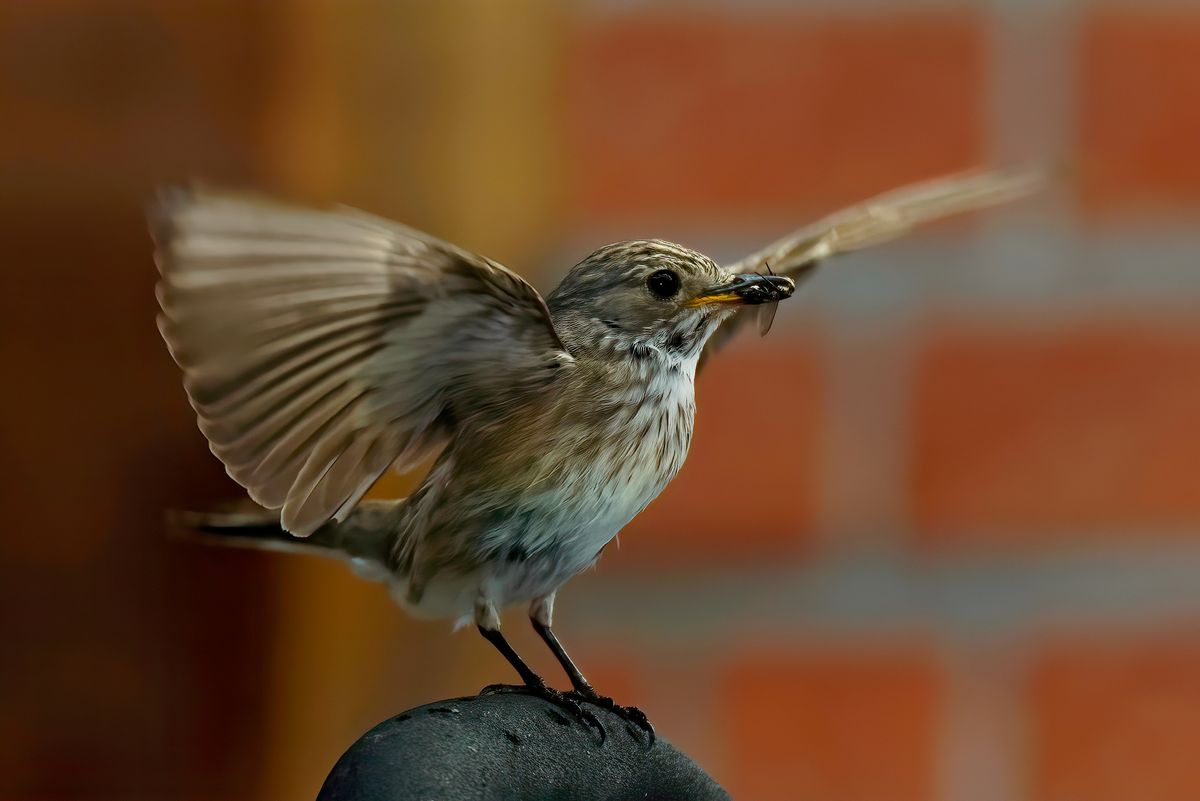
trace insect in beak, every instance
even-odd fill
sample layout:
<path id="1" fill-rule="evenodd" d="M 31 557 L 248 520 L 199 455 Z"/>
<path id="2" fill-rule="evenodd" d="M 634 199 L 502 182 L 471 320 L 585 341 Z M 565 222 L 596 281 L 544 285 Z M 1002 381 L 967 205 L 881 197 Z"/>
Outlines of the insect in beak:
<path id="1" fill-rule="evenodd" d="M 773 304 L 777 301 L 789 297 L 793 293 L 795 285 L 791 278 L 773 275 L 765 276 L 760 273 L 750 273 L 735 276 L 728 282 L 713 288 L 685 302 L 683 305 L 693 307 L 713 304 L 732 305 L 756 305 Z"/>

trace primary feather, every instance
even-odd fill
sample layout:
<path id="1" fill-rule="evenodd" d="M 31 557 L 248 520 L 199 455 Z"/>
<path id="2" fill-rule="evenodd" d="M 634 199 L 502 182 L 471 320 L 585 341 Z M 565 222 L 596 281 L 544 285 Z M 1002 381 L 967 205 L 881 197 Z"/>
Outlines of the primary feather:
<path id="1" fill-rule="evenodd" d="M 1040 190 L 1045 185 L 1045 176 L 1039 169 L 1008 171 L 974 171 L 951 175 L 899 188 L 830 215 L 816 223 L 801 228 L 727 267 L 732 273 L 772 271 L 799 281 L 809 276 L 820 263 L 829 257 L 874 246 L 902 236 L 922 224 L 1022 198 Z M 701 367 L 740 329 L 748 315 L 745 310 L 727 319 L 710 339 L 700 361 Z"/>

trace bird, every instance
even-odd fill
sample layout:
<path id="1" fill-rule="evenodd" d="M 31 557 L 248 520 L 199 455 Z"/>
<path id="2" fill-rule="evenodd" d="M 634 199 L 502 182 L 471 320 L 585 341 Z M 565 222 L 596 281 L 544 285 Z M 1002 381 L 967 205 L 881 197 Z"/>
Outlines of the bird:
<path id="1" fill-rule="evenodd" d="M 527 692 L 546 699 L 605 732 L 585 703 L 613 710 L 655 738 L 645 713 L 598 693 L 563 647 L 552 626 L 556 594 L 569 579 L 594 565 L 609 542 L 667 486 L 683 465 L 693 434 L 695 374 L 756 312 L 764 335 L 779 304 L 826 259 L 895 238 L 926 222 L 1023 197 L 1042 185 L 1037 170 L 974 170 L 904 187 L 825 217 L 726 267 L 685 246 L 661 240 L 624 241 L 599 248 L 575 265 L 547 297 L 503 265 L 418 230 L 351 208 L 309 209 L 260 196 L 193 186 L 164 188 L 148 212 L 159 276 L 159 330 L 183 377 L 183 386 L 212 452 L 255 503 L 253 510 L 182 515 L 183 525 L 236 544 L 318 552 L 346 559 L 360 574 L 384 583 L 395 600 L 412 615 L 474 625 L 515 670 L 522 683 L 485 687 L 488 692 Z M 571 691 L 555 690 L 519 656 L 501 632 L 501 609 L 526 604 L 530 622 L 570 679 Z M 399 500 L 362 500 L 388 468 L 403 472 L 432 463 L 412 494 Z"/>

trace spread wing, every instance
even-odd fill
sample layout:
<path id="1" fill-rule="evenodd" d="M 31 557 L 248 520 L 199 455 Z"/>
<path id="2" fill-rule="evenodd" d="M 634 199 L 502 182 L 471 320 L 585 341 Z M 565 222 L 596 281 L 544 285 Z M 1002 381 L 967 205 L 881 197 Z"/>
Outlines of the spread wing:
<path id="1" fill-rule="evenodd" d="M 1040 189 L 1045 181 L 1041 171 L 977 171 L 947 176 L 894 190 L 829 216 L 817 223 L 798 230 L 726 268 L 733 273 L 764 272 L 768 270 L 800 280 L 809 276 L 822 261 L 832 256 L 883 243 L 901 236 L 923 223 L 1021 198 Z M 753 310 L 744 310 L 727 320 L 711 337 L 701 357 L 702 365 L 742 327 Z"/>
<path id="2" fill-rule="evenodd" d="M 354 210 L 313 211 L 240 196 L 189 190 L 166 192 L 151 214 L 159 270 L 160 331 L 184 374 L 184 385 L 213 452 L 258 504 L 282 511 L 282 525 L 293 534 L 308 535 L 331 518 L 343 519 L 389 465 L 410 466 L 444 443 L 463 416 L 491 414 L 544 388 L 568 354 L 554 331 L 545 302 L 532 286 L 501 265 L 404 226 Z"/>

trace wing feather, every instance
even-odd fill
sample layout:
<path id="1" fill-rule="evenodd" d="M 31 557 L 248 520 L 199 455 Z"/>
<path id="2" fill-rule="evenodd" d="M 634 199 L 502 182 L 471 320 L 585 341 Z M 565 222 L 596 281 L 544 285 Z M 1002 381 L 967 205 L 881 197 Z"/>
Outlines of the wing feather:
<path id="1" fill-rule="evenodd" d="M 160 332 L 184 374 L 184 385 L 213 452 L 257 503 L 282 510 L 282 523 L 290 532 L 305 536 L 333 517 L 344 518 L 389 465 L 408 466 L 429 454 L 454 433 L 448 420 L 489 413 L 532 396 L 553 376 L 545 367 L 570 358 L 554 330 L 544 300 L 529 284 L 500 265 L 418 231 L 349 208 L 317 212 L 237 195 L 176 189 L 163 195 L 152 217 L 159 269 Z"/>
<path id="2" fill-rule="evenodd" d="M 951 175 L 897 189 L 831 215 L 816 223 L 798 230 L 728 267 L 731 273 L 763 272 L 767 270 L 799 280 L 808 277 L 819 263 L 832 256 L 873 246 L 898 238 L 924 223 L 1022 198 L 1041 189 L 1045 183 L 1044 172 L 1032 169 L 1015 171 L 974 171 Z M 701 366 L 740 329 L 747 317 L 746 312 L 739 312 L 724 323 L 711 337 L 701 357 Z"/>

